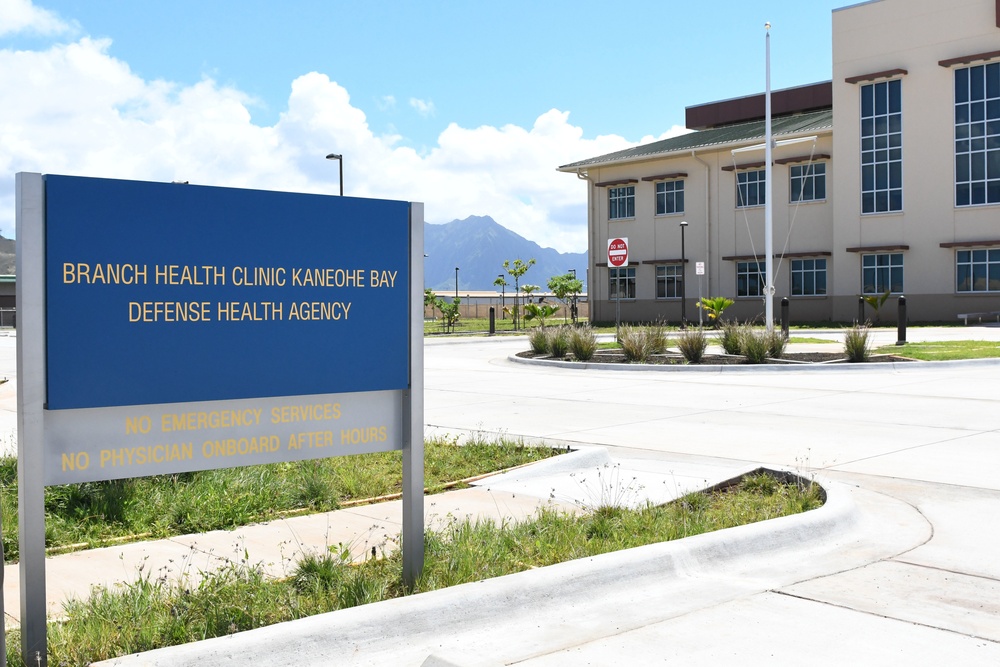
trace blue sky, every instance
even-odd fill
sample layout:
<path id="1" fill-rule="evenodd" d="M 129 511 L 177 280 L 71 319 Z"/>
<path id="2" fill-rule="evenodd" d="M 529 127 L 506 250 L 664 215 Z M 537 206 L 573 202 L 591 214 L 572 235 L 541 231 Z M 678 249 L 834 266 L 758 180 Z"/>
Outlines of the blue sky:
<path id="1" fill-rule="evenodd" d="M 13 174 L 19 170 L 321 192 L 336 190 L 337 166 L 321 159 L 328 151 L 345 154 L 345 194 L 424 201 L 430 223 L 484 214 L 527 237 L 566 252 L 586 249 L 586 189 L 571 176 L 554 172 L 559 165 L 677 133 L 684 124 L 684 106 L 760 92 L 764 85 L 764 21 L 772 22 L 772 86 L 781 88 L 830 79 L 830 11 L 849 2 L 827 0 L 689 3 L 639 0 L 622 5 L 592 1 L 427 2 L 340 0 L 175 0 L 169 3 L 122 0 L 0 0 L 0 162 L 3 166 L 0 211 L 0 234 L 13 236 Z"/>

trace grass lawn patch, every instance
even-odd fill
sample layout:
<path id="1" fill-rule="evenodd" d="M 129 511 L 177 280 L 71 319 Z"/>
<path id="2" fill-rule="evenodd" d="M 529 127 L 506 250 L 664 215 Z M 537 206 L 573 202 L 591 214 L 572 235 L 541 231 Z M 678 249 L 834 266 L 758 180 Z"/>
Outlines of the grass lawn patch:
<path id="1" fill-rule="evenodd" d="M 49 550 L 89 548 L 114 543 L 233 528 L 293 513 L 323 512 L 336 509 L 343 503 L 400 493 L 402 485 L 401 453 L 397 451 L 313 460 L 99 482 L 52 486 L 45 488 L 46 544 Z M 554 456 L 559 450 L 506 441 L 489 441 L 477 438 L 459 447 L 454 440 L 438 439 L 425 441 L 425 487 L 433 494 L 460 480 Z M 16 457 L 0 458 L 0 508 L 3 518 L 3 544 L 5 560 L 18 560 L 18 530 Z"/>
<path id="2" fill-rule="evenodd" d="M 898 346 L 894 345 L 884 346 L 877 349 L 875 353 L 884 354 L 892 354 L 927 361 L 957 360 L 1000 357 L 1000 343 L 988 341 L 965 341 L 914 342 Z"/>
<path id="3" fill-rule="evenodd" d="M 219 636 L 316 614 L 405 595 L 400 552 L 352 566 L 344 553 L 335 547 L 329 553 L 308 555 L 299 562 L 284 580 L 270 580 L 252 563 L 235 564 L 204 579 L 199 585 L 188 588 L 148 577 L 122 589 L 94 591 L 88 599 L 67 604 L 65 621 L 49 625 L 50 664 L 85 664 L 122 655 Z M 690 494 L 670 504 L 633 510 L 613 505 L 600 506 L 581 516 L 544 509 L 531 519 L 513 524 L 497 525 L 488 521 L 457 520 L 440 531 L 427 531 L 425 542 L 425 569 L 415 588 L 417 593 L 527 570 L 569 560 L 688 536 L 810 510 L 823 504 L 819 486 L 787 484 L 763 472 L 746 477 L 738 486 L 723 491 Z M 7 634 L 8 666 L 19 664 L 17 631 Z"/>

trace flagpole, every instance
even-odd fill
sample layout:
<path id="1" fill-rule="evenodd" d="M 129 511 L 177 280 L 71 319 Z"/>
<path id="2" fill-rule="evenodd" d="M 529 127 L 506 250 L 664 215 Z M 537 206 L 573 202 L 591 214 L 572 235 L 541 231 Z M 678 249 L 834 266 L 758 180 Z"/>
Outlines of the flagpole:
<path id="1" fill-rule="evenodd" d="M 765 125 L 765 281 L 765 311 L 766 329 L 769 334 L 773 332 L 774 323 L 773 304 L 773 297 L 775 290 L 773 283 L 773 219 L 772 186 L 772 132 L 771 109 L 770 56 L 770 22 L 765 24 L 766 36 L 766 56 Z"/>

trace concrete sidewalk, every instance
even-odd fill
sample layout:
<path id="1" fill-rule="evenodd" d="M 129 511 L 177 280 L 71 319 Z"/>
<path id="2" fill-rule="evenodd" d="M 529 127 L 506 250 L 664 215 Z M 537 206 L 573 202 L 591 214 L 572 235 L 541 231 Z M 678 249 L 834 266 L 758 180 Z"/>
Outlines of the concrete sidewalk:
<path id="1" fill-rule="evenodd" d="M 579 466 L 569 458 L 488 480 L 479 488 L 427 498 L 429 519 L 456 515 L 522 516 L 550 498 L 569 507 L 600 491 L 580 487 L 578 470 L 614 469 L 619 478 L 667 496 L 762 465 L 815 475 L 829 492 L 829 502 L 819 511 L 708 535 L 606 555 L 193 644 L 110 661 L 120 665 L 254 664 L 259 665 L 464 665 L 759 664 L 806 659 L 812 664 L 1000 664 L 1000 538 L 991 525 L 1000 503 L 1000 364 L 873 364 L 863 370 L 704 374 L 555 368 L 510 363 L 507 356 L 526 347 L 525 338 L 428 339 L 425 348 L 425 418 L 428 433 L 499 435 L 580 447 Z M 224 533 L 210 548 L 204 536 L 172 540 L 196 569 L 232 552 L 239 533 L 280 574 L 286 554 L 279 545 L 301 544 L 320 549 L 338 541 L 354 540 L 359 554 L 391 534 L 398 517 L 385 505 L 316 519 L 312 528 L 284 522 L 259 529 L 268 544 L 254 542 L 257 528 Z M 1000 326 L 915 330 L 925 339 L 1000 339 Z M 121 579 L 123 566 L 112 548 L 107 563 L 85 567 Z M 355 531 L 342 537 L 331 526 L 353 523 Z M 50 587 L 57 584 L 55 562 L 50 562 Z"/>
<path id="2" fill-rule="evenodd" d="M 290 518 L 238 528 L 78 551 L 48 558 L 46 595 L 49 617 L 60 618 L 65 600 L 86 598 L 94 586 L 112 589 L 144 577 L 195 586 L 206 574 L 232 564 L 258 565 L 271 577 L 288 577 L 302 555 L 327 553 L 330 548 L 348 549 L 355 561 L 395 551 L 401 530 L 402 504 L 397 500 Z M 585 448 L 473 483 L 473 487 L 425 497 L 425 526 L 439 530 L 454 520 L 520 521 L 534 514 L 542 506 L 569 512 L 581 511 L 612 499 L 634 507 L 649 499 L 660 504 L 690 492 L 723 482 L 751 470 L 747 465 L 652 464 L 642 460 L 612 460 L 605 448 Z M 7 628 L 19 624 L 19 572 L 17 564 L 4 566 L 4 593 Z"/>

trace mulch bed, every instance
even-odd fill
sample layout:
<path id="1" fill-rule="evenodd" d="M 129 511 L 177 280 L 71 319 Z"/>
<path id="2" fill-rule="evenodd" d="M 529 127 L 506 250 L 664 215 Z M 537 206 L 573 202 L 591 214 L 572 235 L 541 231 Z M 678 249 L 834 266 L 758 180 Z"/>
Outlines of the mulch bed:
<path id="1" fill-rule="evenodd" d="M 768 359 L 765 363 L 771 365 L 839 364 L 849 362 L 844 353 L 787 353 L 778 359 Z M 740 355 L 705 355 L 701 361 L 694 365 L 721 365 L 748 364 L 746 358 Z M 629 363 L 621 352 L 611 351 L 598 351 L 590 361 L 592 363 Z M 651 357 L 647 364 L 660 365 L 687 364 L 682 355 L 674 353 L 666 353 Z M 573 363 L 575 360 L 571 353 L 561 359 L 545 354 L 537 354 L 531 351 L 517 353 L 518 358 L 541 359 Z M 916 361 L 909 358 L 892 355 L 872 355 L 867 363 L 902 362 Z"/>

